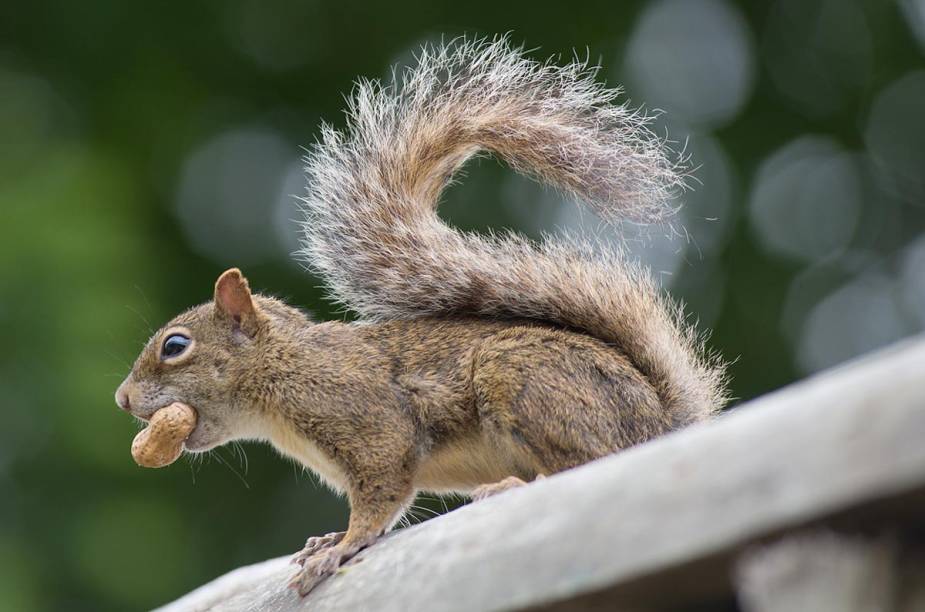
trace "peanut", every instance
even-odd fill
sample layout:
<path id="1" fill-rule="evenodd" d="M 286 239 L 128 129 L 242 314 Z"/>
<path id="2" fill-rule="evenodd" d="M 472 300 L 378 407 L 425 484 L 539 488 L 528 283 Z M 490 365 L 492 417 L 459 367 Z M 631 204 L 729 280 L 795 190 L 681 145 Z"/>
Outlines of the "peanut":
<path id="1" fill-rule="evenodd" d="M 153 414 L 147 427 L 138 433 L 133 440 L 131 451 L 133 457 L 137 464 L 143 467 L 156 468 L 167 466 L 175 461 L 181 454 L 184 442 L 194 429 L 197 421 L 197 415 L 194 409 L 188 405 L 176 402 L 158 410 Z"/>

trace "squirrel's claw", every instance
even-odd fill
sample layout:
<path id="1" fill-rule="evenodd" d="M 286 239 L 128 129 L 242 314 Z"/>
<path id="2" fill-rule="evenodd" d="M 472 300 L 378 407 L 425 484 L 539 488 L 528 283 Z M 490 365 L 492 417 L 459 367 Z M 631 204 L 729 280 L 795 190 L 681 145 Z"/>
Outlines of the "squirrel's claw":
<path id="1" fill-rule="evenodd" d="M 313 590 L 323 579 L 335 573 L 339 567 L 344 557 L 344 552 L 334 546 L 313 555 L 302 562 L 302 569 L 298 571 L 290 582 L 288 586 L 294 589 L 303 597 Z"/>
<path id="2" fill-rule="evenodd" d="M 308 538 L 303 549 L 294 555 L 291 560 L 291 563 L 303 566 L 308 559 L 317 553 L 321 552 L 339 543 L 343 538 L 346 532 L 333 532 L 320 536 L 316 536 Z"/>

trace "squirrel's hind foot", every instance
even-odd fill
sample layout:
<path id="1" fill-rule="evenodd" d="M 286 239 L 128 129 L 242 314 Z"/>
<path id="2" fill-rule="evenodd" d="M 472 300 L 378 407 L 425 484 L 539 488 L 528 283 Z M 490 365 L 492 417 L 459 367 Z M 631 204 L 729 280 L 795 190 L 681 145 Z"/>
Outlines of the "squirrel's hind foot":
<path id="1" fill-rule="evenodd" d="M 520 478 L 515 476 L 510 476 L 500 481 L 481 485 L 472 490 L 469 497 L 474 501 L 479 501 L 511 489 L 521 487 L 529 484 Z M 537 474 L 536 480 L 544 478 L 544 474 Z"/>

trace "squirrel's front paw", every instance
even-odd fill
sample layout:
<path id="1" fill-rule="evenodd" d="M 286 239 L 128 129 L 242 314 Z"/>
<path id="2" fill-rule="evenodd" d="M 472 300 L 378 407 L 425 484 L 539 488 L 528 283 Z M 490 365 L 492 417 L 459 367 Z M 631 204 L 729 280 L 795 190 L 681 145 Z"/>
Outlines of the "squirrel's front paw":
<path id="1" fill-rule="evenodd" d="M 292 564 L 304 565 L 307 559 L 320 552 L 328 549 L 339 543 L 343 538 L 346 532 L 332 532 L 325 535 L 312 537 L 308 538 L 303 549 L 291 558 Z"/>
<path id="2" fill-rule="evenodd" d="M 335 573 L 339 567 L 344 557 L 344 553 L 336 546 L 332 546 L 301 561 L 302 569 L 298 571 L 289 584 L 290 588 L 296 589 L 300 596 L 305 596 L 325 578 Z"/>

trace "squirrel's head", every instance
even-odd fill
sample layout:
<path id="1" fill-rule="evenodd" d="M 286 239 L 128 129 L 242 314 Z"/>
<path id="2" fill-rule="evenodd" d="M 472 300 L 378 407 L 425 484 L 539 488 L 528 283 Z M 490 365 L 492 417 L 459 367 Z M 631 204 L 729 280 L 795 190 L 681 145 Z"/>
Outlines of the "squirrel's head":
<path id="1" fill-rule="evenodd" d="M 253 435 L 255 414 L 252 404 L 259 395 L 259 375 L 264 366 L 269 346 L 279 335 L 280 326 L 292 328 L 293 319 L 305 320 L 305 315 L 275 299 L 252 294 L 247 281 L 238 269 L 231 269 L 221 275 L 215 285 L 214 300 L 193 308 L 179 315 L 152 336 L 133 365 L 132 371 L 117 389 L 115 396 L 118 405 L 135 416 L 147 421 L 159 409 L 177 401 L 194 407 L 198 414 L 197 425 L 186 441 L 187 451 L 205 451 L 233 439 Z"/>

